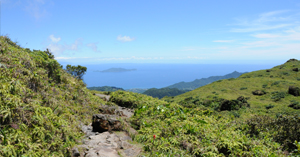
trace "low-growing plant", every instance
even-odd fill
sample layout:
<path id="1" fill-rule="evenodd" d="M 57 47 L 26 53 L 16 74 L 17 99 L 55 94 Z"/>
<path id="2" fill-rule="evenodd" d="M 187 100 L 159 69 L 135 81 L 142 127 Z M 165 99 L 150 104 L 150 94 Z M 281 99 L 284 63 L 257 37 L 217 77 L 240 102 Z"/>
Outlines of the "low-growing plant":
<path id="1" fill-rule="evenodd" d="M 266 88 L 268 85 L 267 84 L 263 84 L 262 87 L 262 88 Z"/>
<path id="2" fill-rule="evenodd" d="M 269 136 L 273 137 L 273 139 L 277 142 L 282 144 L 283 148 L 283 150 L 293 151 L 298 148 L 294 145 L 294 141 L 299 141 L 300 137 L 300 130 L 297 128 L 300 128 L 300 116 L 298 115 L 284 115 L 280 114 L 277 118 L 272 118 L 268 116 L 255 116 L 251 118 L 251 119 L 247 121 L 247 133 L 251 135 L 251 136 L 255 136 L 259 138 L 265 138 Z"/>
<path id="3" fill-rule="evenodd" d="M 271 95 L 272 95 L 271 100 L 272 98 L 275 102 L 281 100 L 283 98 L 285 98 L 286 94 L 286 92 L 282 92 L 276 91 L 274 92 L 272 92 Z"/>
<path id="4" fill-rule="evenodd" d="M 282 81 L 276 81 L 272 83 L 271 86 L 277 85 Z"/>
<path id="5" fill-rule="evenodd" d="M 291 104 L 288 105 L 288 107 L 290 107 L 294 109 L 300 109 L 300 102 L 299 102 L 295 100 L 291 100 Z"/>
<path id="6" fill-rule="evenodd" d="M 240 90 L 244 90 L 248 88 L 247 87 L 241 87 Z"/>
<path id="7" fill-rule="evenodd" d="M 267 109 L 270 109 L 274 107 L 274 105 L 270 104 L 264 107 Z"/>

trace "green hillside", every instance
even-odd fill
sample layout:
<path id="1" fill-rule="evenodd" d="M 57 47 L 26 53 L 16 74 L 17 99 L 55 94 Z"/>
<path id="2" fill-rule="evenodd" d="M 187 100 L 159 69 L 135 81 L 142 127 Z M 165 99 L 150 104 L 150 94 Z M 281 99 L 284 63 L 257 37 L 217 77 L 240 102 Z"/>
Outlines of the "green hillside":
<path id="1" fill-rule="evenodd" d="M 240 73 L 236 71 L 235 71 L 231 73 L 223 76 L 213 76 L 206 78 L 197 79 L 191 82 L 180 82 L 169 86 L 166 88 L 176 88 L 182 90 L 193 90 L 200 87 L 211 83 L 219 80 L 232 78 L 236 78 L 245 73 Z"/>
<path id="2" fill-rule="evenodd" d="M 300 61 L 296 60 L 290 60 L 283 64 L 270 69 L 257 71 L 249 73 L 244 74 L 239 77 L 235 79 L 230 79 L 220 80 L 205 86 L 199 88 L 194 90 L 172 98 L 165 98 L 165 100 L 180 103 L 178 104 L 189 105 L 187 104 L 194 105 L 198 103 L 190 103 L 194 100 L 200 99 L 198 102 L 205 101 L 213 101 L 217 99 L 226 99 L 230 100 L 238 98 L 240 96 L 246 97 L 251 105 L 251 111 L 256 112 L 274 114 L 274 115 L 286 112 L 289 113 L 298 113 L 299 110 L 289 107 L 288 107 L 291 103 L 300 101 L 300 98 L 292 95 L 288 93 L 289 86 L 293 86 L 300 87 L 300 75 L 296 69 L 300 69 Z M 263 95 L 254 95 L 253 92 L 259 90 L 266 93 Z M 272 108 L 266 110 L 266 106 L 275 106 Z M 188 102 L 187 99 L 191 99 Z"/>
<path id="3" fill-rule="evenodd" d="M 159 99 L 164 97 L 167 96 L 174 96 L 182 94 L 189 91 L 190 90 L 180 90 L 176 88 L 161 88 L 159 89 L 155 88 L 151 88 L 142 93 L 143 94 L 151 96 L 155 98 L 159 98 Z"/>
<path id="4" fill-rule="evenodd" d="M 136 109 L 135 113 L 131 120 L 132 125 L 138 130 L 139 134 L 134 137 L 136 141 L 144 144 L 145 149 L 149 156 L 155 155 L 160 156 L 174 156 L 180 154 L 180 156 L 282 156 L 295 155 L 300 153 L 300 119 L 299 96 L 295 96 L 288 93 L 290 86 L 300 87 L 300 80 L 297 72 L 300 67 L 300 61 L 293 59 L 286 63 L 268 70 L 263 70 L 244 74 L 236 79 L 220 80 L 192 91 L 183 94 L 175 97 L 167 97 L 163 98 L 164 101 L 149 97 L 140 94 L 120 91 L 112 93 L 112 97 L 111 101 L 121 106 L 131 107 Z M 293 94 L 300 94 L 299 91 Z"/>
<path id="5" fill-rule="evenodd" d="M 53 55 L 48 51 L 31 50 L 22 48 L 5 36 L 1 36 L 0 39 L 0 156 L 57 156 L 71 156 L 71 149 L 74 145 L 79 144 L 83 135 L 78 127 L 80 123 L 87 124 L 91 122 L 91 115 L 97 113 L 99 104 L 104 103 L 103 100 L 89 92 L 82 80 L 77 79 L 65 71 L 59 63 L 55 60 Z"/>

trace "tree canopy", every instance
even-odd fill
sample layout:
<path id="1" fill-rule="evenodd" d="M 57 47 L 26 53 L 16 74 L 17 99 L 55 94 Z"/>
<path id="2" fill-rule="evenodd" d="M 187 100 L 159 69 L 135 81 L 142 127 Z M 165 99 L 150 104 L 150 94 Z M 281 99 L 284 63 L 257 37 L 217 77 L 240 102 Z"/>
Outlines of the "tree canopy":
<path id="1" fill-rule="evenodd" d="M 79 79 L 82 79 L 82 76 L 86 73 L 87 69 L 86 67 L 80 65 L 76 66 L 67 65 L 66 67 L 66 71 L 70 74 Z"/>

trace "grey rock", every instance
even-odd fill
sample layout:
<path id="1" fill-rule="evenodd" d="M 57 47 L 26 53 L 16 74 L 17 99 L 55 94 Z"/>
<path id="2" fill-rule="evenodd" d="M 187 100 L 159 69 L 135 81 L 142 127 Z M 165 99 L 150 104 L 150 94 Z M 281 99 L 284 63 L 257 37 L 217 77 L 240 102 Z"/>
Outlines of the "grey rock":
<path id="1" fill-rule="evenodd" d="M 79 150 L 78 152 L 78 148 L 74 147 L 72 150 L 72 156 L 75 157 L 79 157 L 80 155 Z"/>

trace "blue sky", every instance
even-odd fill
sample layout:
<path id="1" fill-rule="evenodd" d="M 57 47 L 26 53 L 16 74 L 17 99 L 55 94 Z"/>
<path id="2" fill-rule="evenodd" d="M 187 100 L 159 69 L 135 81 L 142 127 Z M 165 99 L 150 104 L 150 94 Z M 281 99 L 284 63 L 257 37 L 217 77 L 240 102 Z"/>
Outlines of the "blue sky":
<path id="1" fill-rule="evenodd" d="M 48 47 L 59 62 L 89 64 L 112 63 L 171 63 L 222 64 L 281 64 L 291 58 L 300 59 L 300 0 L 214 0 L 210 1 L 198 0 L 98 0 L 90 0 L 86 1 L 76 0 L 1 0 L 1 35 L 8 35 L 13 41 L 17 41 L 22 47 L 44 50 Z"/>

